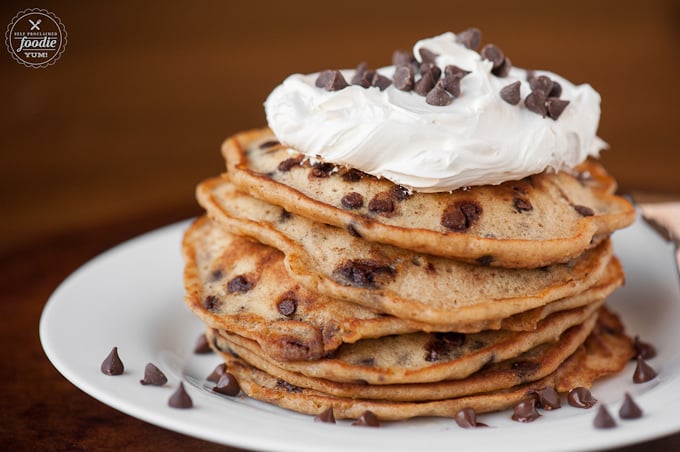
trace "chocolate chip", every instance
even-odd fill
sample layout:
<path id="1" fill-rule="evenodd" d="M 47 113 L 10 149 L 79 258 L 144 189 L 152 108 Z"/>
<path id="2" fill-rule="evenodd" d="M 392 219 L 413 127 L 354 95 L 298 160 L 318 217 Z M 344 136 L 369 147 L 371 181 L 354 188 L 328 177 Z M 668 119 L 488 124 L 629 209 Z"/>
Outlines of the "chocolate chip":
<path id="1" fill-rule="evenodd" d="M 234 293 L 242 293 L 247 292 L 253 288 L 255 284 L 244 275 L 239 275 L 230 280 L 227 285 L 227 291 L 229 294 Z"/>
<path id="2" fill-rule="evenodd" d="M 207 295 L 203 300 L 203 305 L 206 310 L 213 312 L 217 311 L 217 309 L 220 305 L 220 301 L 218 297 L 214 295 Z"/>
<path id="3" fill-rule="evenodd" d="M 441 76 L 441 69 L 433 63 L 429 62 L 422 62 L 419 68 L 422 75 L 423 74 L 427 72 L 432 72 L 432 77 L 435 82 L 439 80 Z"/>
<path id="4" fill-rule="evenodd" d="M 377 261 L 368 259 L 356 259 L 352 260 L 347 260 L 337 266 L 333 273 L 334 278 L 345 285 L 373 289 L 377 288 L 386 282 L 393 279 L 395 275 L 394 269 Z"/>
<path id="5" fill-rule="evenodd" d="M 368 210 L 373 213 L 381 215 L 388 215 L 394 213 L 395 207 L 394 201 L 391 194 L 388 192 L 380 192 L 375 195 L 373 199 L 372 198 L 368 205 Z"/>
<path id="6" fill-rule="evenodd" d="M 193 408 L 193 402 L 191 398 L 186 391 L 182 382 L 181 381 L 177 389 L 171 396 L 168 401 L 168 405 L 173 408 L 184 409 Z"/>
<path id="7" fill-rule="evenodd" d="M 646 382 L 654 379 L 657 375 L 656 371 L 650 366 L 646 362 L 642 357 L 638 356 L 637 361 L 636 367 L 633 376 L 633 382 L 637 384 Z"/>
<path id="8" fill-rule="evenodd" d="M 541 416 L 536 409 L 536 400 L 533 398 L 525 401 L 520 402 L 515 406 L 513 411 L 512 420 L 519 422 L 527 423 L 532 422 L 537 419 Z"/>
<path id="9" fill-rule="evenodd" d="M 358 426 L 379 427 L 380 425 L 378 418 L 372 411 L 367 410 L 351 425 Z"/>
<path id="10" fill-rule="evenodd" d="M 513 199 L 513 204 L 516 210 L 521 213 L 521 212 L 533 210 L 533 206 L 529 200 L 523 197 L 515 196 Z"/>
<path id="11" fill-rule="evenodd" d="M 523 379 L 530 375 L 540 367 L 540 365 L 538 362 L 527 360 L 519 360 L 521 361 L 516 361 L 511 364 L 511 369 L 515 371 L 515 372 L 518 377 Z"/>
<path id="12" fill-rule="evenodd" d="M 356 228 L 355 224 L 352 224 L 352 223 L 347 226 L 347 230 L 351 236 L 358 238 L 362 238 L 361 234 L 359 232 Z"/>
<path id="13" fill-rule="evenodd" d="M 567 399 L 569 404 L 574 407 L 587 409 L 592 407 L 597 403 L 597 399 L 594 398 L 591 393 L 587 388 L 583 387 L 575 387 L 568 391 Z"/>
<path id="14" fill-rule="evenodd" d="M 464 428 L 468 428 L 487 427 L 487 425 L 476 421 L 476 413 L 474 409 L 470 407 L 467 407 L 462 409 L 457 412 L 454 418 L 458 426 Z"/>
<path id="15" fill-rule="evenodd" d="M 557 391 L 552 387 L 546 387 L 539 390 L 532 391 L 532 393 L 536 398 L 538 407 L 549 411 L 555 409 L 561 408 L 561 400 L 559 395 Z"/>
<path id="16" fill-rule="evenodd" d="M 114 346 L 109 354 L 102 363 L 100 368 L 102 373 L 112 376 L 124 374 L 124 366 L 118 354 L 118 348 Z"/>
<path id="17" fill-rule="evenodd" d="M 415 84 L 414 80 L 415 74 L 413 68 L 410 66 L 398 66 L 395 70 L 393 77 L 393 83 L 395 88 L 402 91 L 410 91 L 414 88 Z"/>
<path id="18" fill-rule="evenodd" d="M 310 177 L 321 178 L 327 178 L 333 171 L 336 167 L 333 163 L 325 162 L 318 162 L 313 164 L 310 172 Z"/>
<path id="19" fill-rule="evenodd" d="M 329 407 L 316 416 L 314 419 L 316 422 L 331 423 L 335 424 L 336 422 L 334 415 L 333 407 Z"/>
<path id="20" fill-rule="evenodd" d="M 292 218 L 292 214 L 288 211 L 284 209 L 282 209 L 280 213 L 278 221 L 281 223 L 285 222 L 291 218 Z"/>
<path id="21" fill-rule="evenodd" d="M 582 216 L 586 217 L 594 215 L 594 211 L 590 208 L 586 206 L 580 205 L 573 205 L 574 209 Z"/>
<path id="22" fill-rule="evenodd" d="M 444 89 L 454 97 L 459 97 L 461 92 L 460 85 L 461 79 L 462 77 L 458 74 L 456 75 L 445 75 L 444 79 L 437 84 L 443 83 Z"/>
<path id="23" fill-rule="evenodd" d="M 281 143 L 277 140 L 269 140 L 260 144 L 259 147 L 261 149 L 265 149 L 277 146 Z"/>
<path id="24" fill-rule="evenodd" d="M 441 223 L 444 227 L 453 231 L 460 232 L 467 230 L 476 222 L 482 213 L 482 207 L 474 201 L 460 201 L 448 206 L 447 207 L 442 214 Z"/>
<path id="25" fill-rule="evenodd" d="M 554 120 L 558 119 L 564 110 L 570 103 L 568 100 L 563 100 L 556 97 L 549 97 L 546 101 L 546 105 L 548 116 Z"/>
<path id="26" fill-rule="evenodd" d="M 619 411 L 619 417 L 623 419 L 636 419 L 642 417 L 643 412 L 640 407 L 636 404 L 632 398 L 629 393 L 625 393 L 623 403 Z"/>
<path id="27" fill-rule="evenodd" d="M 140 380 L 140 384 L 145 385 L 161 386 L 167 383 L 167 378 L 165 375 L 158 367 L 151 363 L 147 363 L 145 367 L 144 376 L 142 380 Z"/>
<path id="28" fill-rule="evenodd" d="M 479 265 L 484 266 L 488 266 L 494 261 L 493 256 L 489 255 L 484 255 L 479 257 L 475 260 Z"/>
<path id="29" fill-rule="evenodd" d="M 286 381 L 280 379 L 278 380 L 277 381 L 276 386 L 280 388 L 285 390 L 290 393 L 301 393 L 303 389 Z"/>
<path id="30" fill-rule="evenodd" d="M 277 168 L 280 172 L 286 172 L 290 171 L 293 167 L 298 166 L 299 166 L 302 161 L 302 156 L 296 156 L 298 157 L 294 157 L 286 159 L 280 162 Z"/>
<path id="31" fill-rule="evenodd" d="M 521 101 L 520 91 L 521 81 L 517 81 L 502 88 L 500 92 L 500 96 L 503 100 L 512 105 L 516 105 Z"/>
<path id="32" fill-rule="evenodd" d="M 279 313 L 287 317 L 292 316 L 296 311 L 297 307 L 297 303 L 295 298 L 290 294 L 277 303 L 277 308 Z"/>
<path id="33" fill-rule="evenodd" d="M 399 185 L 395 185 L 391 190 L 391 193 L 396 200 L 399 201 L 403 201 L 411 197 L 412 195 L 412 191 L 407 188 L 403 186 Z"/>
<path id="34" fill-rule="evenodd" d="M 205 380 L 215 383 L 217 383 L 222 375 L 226 372 L 226 364 L 224 363 L 220 363 L 222 364 L 217 365 L 210 375 Z"/>
<path id="35" fill-rule="evenodd" d="M 205 334 L 201 334 L 197 339 L 193 351 L 194 354 L 207 354 L 212 353 L 212 349 L 210 346 Z"/>
<path id="36" fill-rule="evenodd" d="M 445 106 L 451 104 L 452 98 L 447 92 L 444 86 L 444 80 L 440 80 L 435 86 L 427 95 L 425 100 L 429 105 L 440 106 Z"/>
<path id="37" fill-rule="evenodd" d="M 436 61 L 437 54 L 423 47 L 419 49 L 419 53 L 421 57 L 421 61 L 426 63 L 430 63 L 434 64 Z"/>
<path id="38" fill-rule="evenodd" d="M 468 71 L 461 68 L 455 65 L 447 65 L 444 70 L 445 78 L 446 76 L 450 77 L 454 77 L 456 76 L 462 79 L 462 78 L 471 73 L 471 71 Z"/>
<path id="39" fill-rule="evenodd" d="M 414 90 L 416 93 L 422 96 L 426 96 L 435 86 L 436 82 L 435 75 L 431 70 L 422 74 L 420 79 L 415 83 Z"/>
<path id="40" fill-rule="evenodd" d="M 392 84 L 392 81 L 387 77 L 376 72 L 373 76 L 371 82 L 371 86 L 376 87 L 377 87 L 381 90 L 379 91 L 383 91 L 387 88 Z"/>
<path id="41" fill-rule="evenodd" d="M 362 366 L 370 367 L 375 365 L 375 358 L 373 357 L 365 357 L 367 358 L 362 358 L 356 361 L 356 364 Z"/>
<path id="42" fill-rule="evenodd" d="M 657 354 L 656 350 L 653 345 L 646 342 L 640 341 L 639 336 L 635 336 L 633 343 L 634 348 L 636 352 L 636 357 L 641 357 L 646 360 L 654 358 Z"/>
<path id="43" fill-rule="evenodd" d="M 546 100 L 546 95 L 541 91 L 533 91 L 525 98 L 524 103 L 527 109 L 544 117 L 547 115 Z"/>
<path id="44" fill-rule="evenodd" d="M 502 78 L 507 76 L 512 68 L 512 64 L 510 59 L 506 56 L 501 64 L 498 68 L 494 68 L 491 72 L 498 77 Z"/>
<path id="45" fill-rule="evenodd" d="M 375 74 L 375 70 L 369 70 L 366 63 L 362 61 L 356 69 L 355 74 L 351 80 L 351 85 L 358 85 L 364 88 L 370 88 L 373 77 Z"/>
<path id="46" fill-rule="evenodd" d="M 597 413 L 594 419 L 593 424 L 595 428 L 602 429 L 606 429 L 616 427 L 616 423 L 604 405 L 600 405 Z"/>
<path id="47" fill-rule="evenodd" d="M 362 207 L 364 202 L 364 198 L 360 193 L 354 192 L 350 192 L 341 199 L 341 205 L 346 209 L 357 209 Z"/>
<path id="48" fill-rule="evenodd" d="M 562 88 L 560 84 L 556 81 L 552 80 L 552 87 L 548 94 L 547 94 L 549 98 L 552 97 L 558 98 L 561 96 L 562 92 Z"/>
<path id="49" fill-rule="evenodd" d="M 465 340 L 465 335 L 458 333 L 447 333 L 443 334 L 434 334 L 430 340 L 425 345 L 425 361 L 430 362 L 440 361 L 448 358 L 453 348 L 459 347 L 463 345 Z"/>
<path id="50" fill-rule="evenodd" d="M 224 372 L 220 377 L 215 387 L 213 387 L 213 391 L 224 395 L 231 396 L 235 396 L 239 394 L 240 390 L 240 386 L 237 380 L 234 375 L 228 372 Z"/>
<path id="51" fill-rule="evenodd" d="M 215 282 L 223 278 L 224 275 L 222 269 L 218 268 L 211 273 L 209 280 L 210 278 L 210 282 Z"/>
<path id="52" fill-rule="evenodd" d="M 477 28 L 469 28 L 457 34 L 456 37 L 457 42 L 472 50 L 476 50 L 479 46 L 481 42 L 481 31 Z"/>
<path id="53" fill-rule="evenodd" d="M 365 175 L 363 172 L 354 168 L 351 168 L 343 173 L 342 174 L 342 179 L 347 182 L 357 182 L 361 180 Z"/>
<path id="54" fill-rule="evenodd" d="M 495 69 L 500 68 L 504 61 L 505 57 L 501 49 L 493 44 L 487 44 L 481 49 L 480 54 L 484 60 L 488 60 L 492 62 L 492 68 Z"/>
<path id="55" fill-rule="evenodd" d="M 403 50 L 394 50 L 392 58 L 392 65 L 396 67 L 401 66 L 408 66 L 416 62 L 416 60 L 413 55 L 412 52 Z"/>
<path id="56" fill-rule="evenodd" d="M 328 91 L 337 91 L 345 88 L 349 85 L 340 71 L 336 70 L 326 70 L 321 72 L 317 78 L 315 83 L 317 87 L 322 88 Z"/>
<path id="57" fill-rule="evenodd" d="M 533 76 L 529 81 L 529 85 L 532 91 L 542 91 L 545 95 L 547 99 L 552 89 L 553 85 L 553 81 L 547 76 L 543 75 Z"/>

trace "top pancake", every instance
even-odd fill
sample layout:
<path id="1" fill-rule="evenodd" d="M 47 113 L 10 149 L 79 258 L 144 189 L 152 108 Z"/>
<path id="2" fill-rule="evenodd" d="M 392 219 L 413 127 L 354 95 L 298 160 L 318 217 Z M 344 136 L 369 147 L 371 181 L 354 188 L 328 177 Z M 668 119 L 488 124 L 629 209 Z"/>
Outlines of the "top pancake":
<path id="1" fill-rule="evenodd" d="M 321 162 L 312 163 L 278 142 L 267 128 L 241 133 L 227 140 L 222 149 L 231 181 L 238 189 L 258 198 L 315 221 L 345 228 L 369 241 L 380 242 L 420 252 L 489 265 L 518 268 L 535 268 L 572 259 L 615 230 L 629 225 L 635 220 L 635 210 L 629 202 L 612 194 L 617 186 L 600 165 L 592 161 L 585 162 L 572 172 L 543 173 L 493 186 L 479 186 L 456 190 L 449 193 L 413 193 L 385 179 L 379 179 L 358 171 Z"/>

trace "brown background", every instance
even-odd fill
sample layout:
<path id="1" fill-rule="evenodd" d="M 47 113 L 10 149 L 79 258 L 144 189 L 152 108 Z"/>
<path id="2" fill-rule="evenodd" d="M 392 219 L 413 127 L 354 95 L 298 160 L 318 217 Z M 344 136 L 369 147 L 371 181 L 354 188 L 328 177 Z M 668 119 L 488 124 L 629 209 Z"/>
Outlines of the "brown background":
<path id="1" fill-rule="evenodd" d="M 612 145 L 602 158 L 623 189 L 649 199 L 680 199 L 680 127 L 677 110 L 680 103 L 680 2 L 668 0 L 626 1 L 452 1 L 407 2 L 374 0 L 334 2 L 288 1 L 264 2 L 122 2 L 41 1 L 1 3 L 0 26 L 4 28 L 18 11 L 31 7 L 46 8 L 59 16 L 68 30 L 68 45 L 60 61 L 46 69 L 28 69 L 14 62 L 3 48 L 0 54 L 0 298 L 2 356 L 0 405 L 0 440 L 17 435 L 25 446 L 46 437 L 43 447 L 92 449 L 100 445 L 145 450 L 153 441 L 194 449 L 213 447 L 137 421 L 97 403 L 65 382 L 42 355 L 37 338 L 38 315 L 49 293 L 71 271 L 92 256 L 119 241 L 153 227 L 200 213 L 192 197 L 197 181 L 223 171 L 218 147 L 224 138 L 240 130 L 265 125 L 262 103 L 271 89 L 289 73 L 355 66 L 365 60 L 372 66 L 388 65 L 394 48 L 408 48 L 418 39 L 475 25 L 483 30 L 483 41 L 497 43 L 518 67 L 551 69 L 576 82 L 590 82 L 603 97 L 600 136 Z"/>

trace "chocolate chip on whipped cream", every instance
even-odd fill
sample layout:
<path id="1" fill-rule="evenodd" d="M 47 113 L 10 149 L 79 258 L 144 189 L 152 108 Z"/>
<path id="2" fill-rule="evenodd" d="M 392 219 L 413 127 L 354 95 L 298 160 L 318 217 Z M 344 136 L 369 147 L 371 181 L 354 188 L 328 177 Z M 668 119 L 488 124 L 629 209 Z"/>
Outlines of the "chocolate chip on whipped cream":
<path id="1" fill-rule="evenodd" d="M 456 38 L 458 43 L 462 44 L 467 48 L 472 50 L 476 50 L 479 46 L 481 42 L 481 31 L 477 28 L 469 28 L 457 34 Z"/>
<path id="2" fill-rule="evenodd" d="M 570 103 L 568 100 L 563 100 L 556 97 L 548 97 L 546 101 L 546 108 L 548 116 L 552 119 L 557 120 L 560 116 L 564 110 Z"/>
<path id="3" fill-rule="evenodd" d="M 521 100 L 520 89 L 521 81 L 516 81 L 502 88 L 500 92 L 500 97 L 506 102 L 512 105 L 517 105 Z"/>
<path id="4" fill-rule="evenodd" d="M 401 91 L 410 91 L 414 88 L 415 84 L 415 73 L 413 69 L 410 65 L 408 66 L 405 65 L 396 67 L 393 77 L 393 83 L 396 88 Z"/>
<path id="5" fill-rule="evenodd" d="M 109 354 L 102 363 L 100 368 L 102 373 L 112 376 L 124 374 L 124 366 L 118 354 L 118 348 L 114 346 Z"/>
<path id="6" fill-rule="evenodd" d="M 336 91 L 341 90 L 345 88 L 349 85 L 340 71 L 336 70 L 326 70 L 321 72 L 316 80 L 316 87 L 323 88 L 328 91 Z"/>
<path id="7" fill-rule="evenodd" d="M 439 80 L 433 89 L 427 94 L 426 98 L 426 102 L 431 105 L 442 106 L 449 105 L 452 101 L 452 97 L 448 93 L 446 87 L 445 89 L 444 80 Z"/>
<path id="8" fill-rule="evenodd" d="M 421 61 L 424 63 L 430 63 L 434 65 L 436 61 L 437 54 L 428 49 L 423 47 L 419 49 L 419 53 L 421 57 Z"/>
<path id="9" fill-rule="evenodd" d="M 535 90 L 530 93 L 524 100 L 524 104 L 528 110 L 538 114 L 543 117 L 547 116 L 546 98 L 546 94 L 541 90 Z"/>

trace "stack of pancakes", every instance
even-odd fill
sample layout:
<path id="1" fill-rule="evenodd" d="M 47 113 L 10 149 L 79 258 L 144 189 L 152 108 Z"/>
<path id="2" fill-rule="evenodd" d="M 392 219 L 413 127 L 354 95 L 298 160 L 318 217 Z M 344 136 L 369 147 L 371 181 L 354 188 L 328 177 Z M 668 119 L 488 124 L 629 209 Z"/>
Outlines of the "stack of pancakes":
<path id="1" fill-rule="evenodd" d="M 633 348 L 618 317 L 603 306 L 605 299 L 625 280 L 622 269 L 612 250 L 609 234 L 634 222 L 634 207 L 614 194 L 616 183 L 597 162 L 590 160 L 571 171 L 539 174 L 498 185 L 472 187 L 445 193 L 414 193 L 391 182 L 348 168 L 310 159 L 279 143 L 268 129 L 244 132 L 224 142 L 227 173 L 199 184 L 196 197 L 208 213 L 189 228 L 184 239 L 186 303 L 207 326 L 207 337 L 248 396 L 300 412 L 316 415 L 332 407 L 336 418 L 357 418 L 368 409 L 384 421 L 423 416 L 453 416 L 464 407 L 484 412 L 509 408 L 547 386 L 562 393 L 579 386 L 589 387 L 596 378 L 619 371 L 633 355 Z"/>

